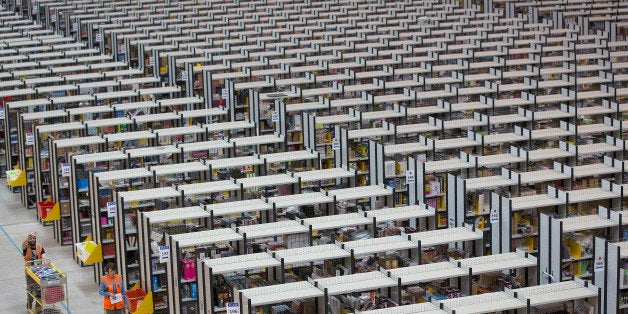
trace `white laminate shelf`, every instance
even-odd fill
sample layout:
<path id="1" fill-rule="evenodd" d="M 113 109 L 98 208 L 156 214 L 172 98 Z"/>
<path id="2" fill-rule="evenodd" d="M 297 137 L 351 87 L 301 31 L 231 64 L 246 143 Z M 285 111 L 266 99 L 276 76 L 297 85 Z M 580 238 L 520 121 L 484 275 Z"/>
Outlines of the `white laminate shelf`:
<path id="1" fill-rule="evenodd" d="M 182 135 L 197 134 L 201 134 L 205 132 L 205 129 L 197 125 L 193 125 L 191 126 L 187 126 L 179 127 L 154 130 L 154 133 L 158 135 L 156 136 L 162 137 Z"/>
<path id="2" fill-rule="evenodd" d="M 320 279 L 315 280 L 319 289 L 327 289 L 328 295 L 333 296 L 348 293 L 375 290 L 382 288 L 392 287 L 397 285 L 397 281 L 394 280 L 377 271 L 372 272 L 363 273 Z"/>
<path id="3" fill-rule="evenodd" d="M 67 116 L 67 113 L 63 110 L 53 110 L 49 111 L 45 111 L 30 113 L 26 113 L 22 114 L 22 119 L 25 121 L 29 121 L 42 119 L 55 118 L 63 117 Z"/>
<path id="4" fill-rule="evenodd" d="M 276 186 L 280 185 L 293 184 L 298 182 L 298 180 L 291 176 L 286 174 L 278 174 L 274 175 L 270 175 L 255 177 L 251 177 L 236 179 L 235 183 L 246 189 L 259 187 L 270 186 Z"/>
<path id="5" fill-rule="evenodd" d="M 527 140 L 527 138 L 521 135 L 514 133 L 511 132 L 509 133 L 491 134 L 483 136 L 483 141 L 484 145 L 490 145 L 497 144 L 518 142 Z"/>
<path id="6" fill-rule="evenodd" d="M 418 303 L 416 304 L 405 305 L 399 306 L 373 310 L 363 311 L 356 311 L 356 313 L 361 314 L 446 314 L 447 312 L 439 308 L 435 305 L 431 303 Z"/>
<path id="7" fill-rule="evenodd" d="M 551 148 L 549 149 L 541 149 L 530 151 L 529 150 L 528 157 L 530 161 L 537 161 L 555 159 L 572 157 L 575 155 L 568 151 L 563 150 L 559 148 Z"/>
<path id="8" fill-rule="evenodd" d="M 167 209 L 155 211 L 151 211 L 140 213 L 146 218 L 148 218 L 150 223 L 153 224 L 169 222 L 177 220 L 181 220 L 196 219 L 210 217 L 209 213 L 199 206 L 190 206 L 192 207 L 187 207 Z"/>
<path id="9" fill-rule="evenodd" d="M 520 175 L 520 179 L 522 184 L 534 184 L 538 183 L 559 180 L 571 179 L 569 175 L 549 169 L 545 170 L 539 170 L 519 173 Z"/>
<path id="10" fill-rule="evenodd" d="M 351 226 L 357 226 L 368 225 L 372 223 L 372 219 L 367 218 L 363 215 L 356 213 L 349 213 L 347 214 L 341 214 L 337 215 L 316 217 L 303 219 L 302 221 L 305 226 L 311 226 L 313 230 L 327 230 L 341 228 Z"/>
<path id="11" fill-rule="evenodd" d="M 420 116 L 444 113 L 448 111 L 447 110 L 443 108 L 437 106 L 431 105 L 432 106 L 411 107 L 407 108 L 407 112 L 408 116 Z"/>
<path id="12" fill-rule="evenodd" d="M 388 187 L 373 185 L 368 186 L 364 186 L 333 190 L 329 190 L 326 194 L 331 197 L 334 197 L 339 201 L 356 199 L 372 197 L 385 196 L 391 196 L 393 193 L 392 189 Z"/>
<path id="13" fill-rule="evenodd" d="M 185 196 L 214 193 L 220 192 L 235 191 L 240 189 L 240 186 L 236 184 L 231 180 L 221 180 L 217 181 L 213 181 L 181 185 L 177 186 L 178 191 L 183 191 Z"/>
<path id="14" fill-rule="evenodd" d="M 102 182 L 108 182 L 118 180 L 122 180 L 134 178 L 141 178 L 152 177 L 152 172 L 151 172 L 144 168 L 133 168 L 129 169 L 116 170 L 112 171 L 100 172 L 94 174 L 95 177 Z"/>
<path id="15" fill-rule="evenodd" d="M 389 136 L 394 135 L 394 131 L 382 128 L 370 128 L 366 129 L 348 130 L 348 139 L 365 138 L 385 136 Z"/>
<path id="16" fill-rule="evenodd" d="M 308 233 L 309 231 L 308 227 L 300 224 L 296 221 L 292 220 L 287 220 L 283 221 L 253 225 L 241 226 L 237 228 L 237 233 L 244 235 L 249 239 L 262 238 L 285 235 L 304 233 Z"/>
<path id="17" fill-rule="evenodd" d="M 260 199 L 253 199 L 251 200 L 247 200 L 231 202 L 219 203 L 215 204 L 205 205 L 205 210 L 214 215 L 214 217 L 225 216 L 244 213 L 249 212 L 254 212 L 270 210 L 274 207 Z"/>
<path id="18" fill-rule="evenodd" d="M 531 131 L 531 138 L 535 140 L 547 139 L 563 137 L 569 136 L 573 136 L 574 134 L 573 132 L 559 128 L 548 128 L 544 129 L 535 129 Z"/>
<path id="19" fill-rule="evenodd" d="M 212 169 L 215 170 L 219 169 L 232 168 L 244 166 L 259 165 L 263 164 L 263 161 L 258 158 L 254 156 L 246 156 L 242 157 L 237 157 L 225 159 L 206 160 L 206 164 L 211 165 Z"/>
<path id="20" fill-rule="evenodd" d="M 113 108 L 117 111 L 125 111 L 141 109 L 148 108 L 153 108 L 158 107 L 157 103 L 153 101 L 143 101 L 139 102 L 135 102 L 116 104 L 112 105 L 112 109 Z"/>
<path id="21" fill-rule="evenodd" d="M 248 270 L 252 270 L 264 268 L 280 266 L 280 262 L 269 254 L 265 252 L 261 253 L 256 253 L 243 255 L 209 259 L 210 258 L 204 259 L 201 262 L 211 268 L 213 274 L 222 274 L 234 272 L 242 272 Z"/>
<path id="22" fill-rule="evenodd" d="M 275 251 L 273 253 L 275 257 L 280 260 L 283 259 L 285 264 L 298 264 L 310 262 L 329 260 L 349 257 L 350 253 L 335 244 L 326 244 L 322 245 L 312 246 L 297 248 L 287 249 Z"/>
<path id="23" fill-rule="evenodd" d="M 197 172 L 201 172 L 208 171 L 209 167 L 203 163 L 196 161 L 191 162 L 183 163 L 151 166 L 149 170 L 154 172 L 158 176 L 174 174 L 182 173 Z"/>
<path id="24" fill-rule="evenodd" d="M 309 182 L 326 180 L 346 178 L 350 178 L 355 176 L 355 170 L 346 170 L 342 168 L 331 168 L 329 169 L 322 169 L 299 172 L 292 173 L 293 176 L 301 179 L 301 182 Z"/>
<path id="25" fill-rule="evenodd" d="M 436 150 L 457 149 L 467 147 L 476 146 L 479 144 L 475 141 L 467 138 L 453 138 L 451 139 L 446 139 L 436 140 L 434 145 Z"/>
<path id="26" fill-rule="evenodd" d="M 465 161 L 458 158 L 452 158 L 452 159 L 433 161 L 429 161 L 425 162 L 425 173 L 440 173 L 449 171 L 453 171 L 463 169 L 467 169 L 473 167 L 470 163 Z"/>
<path id="27" fill-rule="evenodd" d="M 216 243 L 223 243 L 237 241 L 242 240 L 242 236 L 238 234 L 232 229 L 228 228 L 223 229 L 205 230 L 203 231 L 179 234 L 170 236 L 173 241 L 178 243 L 179 247 L 183 248 L 190 247 L 208 245 Z"/>
<path id="28" fill-rule="evenodd" d="M 247 303 L 250 301 L 252 306 L 260 306 L 280 303 L 288 301 L 292 301 L 296 299 L 301 300 L 322 297 L 324 293 L 309 282 L 305 281 L 288 283 L 276 285 L 253 288 L 241 290 L 240 292 Z"/>
<path id="29" fill-rule="evenodd" d="M 505 153 L 505 154 L 486 155 L 482 156 L 477 156 L 477 165 L 482 167 L 491 166 L 504 165 L 512 163 L 517 163 L 524 162 L 524 159 L 514 155 Z"/>
<path id="30" fill-rule="evenodd" d="M 125 203 L 136 202 L 140 201 L 153 200 L 178 197 L 182 194 L 173 188 L 169 187 L 165 187 L 163 188 L 156 188 L 140 190 L 120 192 L 118 194 L 119 197 L 123 198 Z"/>
<path id="31" fill-rule="evenodd" d="M 383 222 L 396 221 L 402 221 L 411 219 L 433 217 L 435 214 L 435 209 L 425 204 L 420 205 L 414 205 L 395 207 L 382 208 L 382 209 L 366 211 L 365 213 L 367 218 L 375 218 L 377 223 Z"/>
<path id="32" fill-rule="evenodd" d="M 195 97 L 184 97 L 180 98 L 175 98 L 159 100 L 158 102 L 161 106 L 168 107 L 180 105 L 195 104 L 199 104 L 203 102 L 203 98 Z M 219 109 L 217 108 L 211 108 L 211 110 L 215 109 Z"/>
<path id="33" fill-rule="evenodd" d="M 72 95 L 74 96 L 70 96 L 54 97 L 49 99 L 55 104 L 79 103 L 82 102 L 91 102 L 95 100 L 94 96 L 90 95 Z"/>
<path id="34" fill-rule="evenodd" d="M 126 117 L 116 117 L 118 118 L 113 118 L 98 120 L 92 120 L 86 121 L 84 122 L 87 128 L 92 128 L 104 127 L 111 126 L 126 125 L 130 125 L 134 122 L 133 121 Z"/>
<path id="35" fill-rule="evenodd" d="M 275 153 L 260 155 L 259 156 L 260 159 L 264 160 L 268 163 L 277 163 L 294 161 L 301 160 L 309 160 L 318 158 L 319 156 L 318 152 L 309 151 L 305 150 L 301 150 L 299 151 L 294 151 Z"/>
<path id="36" fill-rule="evenodd" d="M 129 149 L 124 151 L 129 155 L 130 158 L 138 158 L 150 156 L 167 155 L 180 153 L 179 149 L 172 145 L 162 145 L 164 146 L 149 147 Z"/>
<path id="37" fill-rule="evenodd" d="M 384 145 L 384 151 L 385 155 L 389 156 L 399 154 L 406 154 L 416 152 L 420 152 L 429 151 L 430 149 L 429 147 L 415 142 L 411 143 L 406 143 L 398 144 Z"/>
<path id="38" fill-rule="evenodd" d="M 572 300 L 576 300 L 598 296 L 597 288 L 593 287 L 585 287 L 583 283 L 571 281 L 565 281 L 567 282 L 554 283 L 511 290 L 512 294 L 517 293 L 519 299 L 525 300 L 529 299 L 531 306 L 540 306 L 548 304 L 556 304 Z"/>
<path id="39" fill-rule="evenodd" d="M 514 252 L 510 253 L 507 253 L 491 255 L 458 260 L 460 267 L 466 270 L 471 269 L 473 274 L 477 275 L 485 273 L 497 272 L 503 270 L 513 270 L 536 266 L 537 264 L 536 258 L 530 257 L 526 257 L 524 253 L 520 252 Z"/>
<path id="40" fill-rule="evenodd" d="M 427 264 L 406 267 L 387 270 L 391 278 L 395 279 L 400 278 L 402 285 L 409 285 L 429 282 L 437 280 L 441 280 L 460 277 L 468 275 L 468 271 L 458 267 L 454 264 L 449 261 Z"/>
<path id="41" fill-rule="evenodd" d="M 40 134 L 43 133 L 61 132 L 66 131 L 81 130 L 85 128 L 85 127 L 82 123 L 78 122 L 66 122 L 68 123 L 64 123 L 45 125 L 40 125 L 36 127 L 37 130 Z"/>
<path id="42" fill-rule="evenodd" d="M 186 119 L 193 118 L 202 118 L 216 116 L 225 115 L 229 112 L 225 109 L 215 108 L 208 108 L 206 109 L 200 109 L 196 110 L 184 111 L 178 112 L 180 113 L 182 118 Z"/>
<path id="43" fill-rule="evenodd" d="M 483 235 L 477 232 L 475 232 L 464 227 L 457 227 L 455 228 L 443 229 L 439 230 L 429 231 L 414 233 L 410 234 L 413 240 L 417 240 L 421 242 L 422 247 L 426 247 L 463 241 L 471 241 L 483 239 Z"/>
<path id="44" fill-rule="evenodd" d="M 493 292 L 484 294 L 463 297 L 451 299 L 447 299 L 439 301 L 443 308 L 450 313 L 457 313 L 474 314 L 513 310 L 526 308 L 527 306 L 526 302 L 515 298 L 505 292 Z"/>
<path id="45" fill-rule="evenodd" d="M 175 113 L 171 112 L 166 112 L 168 113 L 161 113 L 138 116 L 134 117 L 134 122 L 138 124 L 141 124 L 153 122 L 159 122 L 173 120 L 179 120 L 181 117 Z"/>
<path id="46" fill-rule="evenodd" d="M 623 150 L 619 147 L 605 143 L 596 143 L 592 144 L 578 145 L 578 153 L 581 155 L 586 154 L 603 153 L 616 151 L 620 151 Z"/>
<path id="47" fill-rule="evenodd" d="M 410 249 L 418 249 L 418 244 L 399 235 L 393 236 L 375 238 L 344 242 L 341 245 L 343 249 L 354 253 L 354 256 L 361 256 L 371 254 L 386 252 L 397 252 Z"/>
<path id="48" fill-rule="evenodd" d="M 74 108 L 70 108 L 66 109 L 66 112 L 71 116 L 83 115 L 88 114 L 105 113 L 109 113 L 114 111 L 115 110 L 111 107 L 106 105 L 103 105 L 99 106 L 90 106 Z"/>
<path id="49" fill-rule="evenodd" d="M 440 129 L 438 126 L 433 125 L 429 123 L 417 123 L 419 124 L 414 124 L 400 125 L 396 127 L 397 135 L 400 135 L 416 133 L 422 133 L 427 132 L 436 131 Z"/>
<path id="50" fill-rule="evenodd" d="M 618 226 L 618 223 L 612 221 L 612 220 L 604 218 L 598 215 L 588 215 L 584 216 L 570 217 L 559 219 L 562 223 L 563 228 L 563 232 L 574 232 L 584 230 L 591 230 L 610 227 Z"/>
<path id="51" fill-rule="evenodd" d="M 310 193 L 305 193 L 271 197 L 266 200 L 270 204 L 274 204 L 278 208 L 285 208 L 293 206 L 300 206 L 329 203 L 334 202 L 332 198 L 320 192 L 314 192 Z"/>
<path id="52" fill-rule="evenodd" d="M 106 143 L 104 139 L 98 136 L 90 136 L 86 137 L 71 138 L 55 140 L 54 142 L 57 148 L 63 148 L 80 146 L 91 145 L 101 144 Z"/>
<path id="53" fill-rule="evenodd" d="M 46 99 L 31 99 L 33 100 L 29 100 L 15 101 L 7 102 L 7 108 L 10 109 L 26 108 L 36 106 L 46 106 L 51 104 L 50 100 Z"/>
<path id="54" fill-rule="evenodd" d="M 596 164 L 585 165 L 577 166 L 573 167 L 573 172 L 574 178 L 586 177 L 603 175 L 612 174 L 621 172 L 621 170 L 605 164 L 603 163 L 598 163 Z"/>
<path id="55" fill-rule="evenodd" d="M 236 121 L 232 122 L 228 122 L 214 123 L 204 125 L 205 129 L 209 132 L 213 132 L 226 131 L 242 129 L 249 129 L 255 127 L 255 124 L 249 121 Z"/>
<path id="56" fill-rule="evenodd" d="M 478 190 L 495 188 L 500 187 L 516 185 L 518 183 L 512 180 L 507 179 L 500 175 L 496 176 L 492 176 L 476 178 L 465 179 L 466 187 L 467 191 L 471 191 Z"/>
<path id="57" fill-rule="evenodd" d="M 127 155 L 120 151 L 111 151 L 107 152 L 103 152 L 87 154 L 75 155 L 71 158 L 78 164 L 84 164 L 95 163 L 104 161 L 123 160 L 127 158 Z"/>
<path id="58" fill-rule="evenodd" d="M 316 124 L 324 124 L 322 125 L 331 124 L 337 124 L 351 122 L 355 122 L 359 121 L 359 117 L 356 117 L 352 115 L 346 114 L 339 114 L 341 115 L 323 116 L 317 116 L 315 119 Z"/>
<path id="59" fill-rule="evenodd" d="M 144 131 L 125 132 L 121 133 L 106 134 L 102 136 L 109 142 L 120 142 L 136 140 L 141 139 L 152 139 L 156 138 L 156 134 L 149 131 L 144 130 Z"/>
<path id="60" fill-rule="evenodd" d="M 200 142 L 184 143 L 178 143 L 177 146 L 179 148 L 184 152 L 205 151 L 230 148 L 233 146 L 225 140 L 216 140 Z"/>
<path id="61" fill-rule="evenodd" d="M 569 202 L 573 204 L 604 199 L 611 199 L 616 198 L 621 196 L 609 191 L 607 191 L 601 188 L 587 188 L 589 189 L 573 190 L 567 192 L 569 196 Z"/>

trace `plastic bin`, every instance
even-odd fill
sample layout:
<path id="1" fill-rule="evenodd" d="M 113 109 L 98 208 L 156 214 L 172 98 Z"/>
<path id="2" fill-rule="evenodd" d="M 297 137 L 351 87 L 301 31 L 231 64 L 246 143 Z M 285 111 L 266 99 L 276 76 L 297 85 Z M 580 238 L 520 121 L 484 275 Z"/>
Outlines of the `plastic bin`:
<path id="1" fill-rule="evenodd" d="M 49 201 L 37 202 L 37 206 L 38 214 L 41 219 L 45 219 L 48 215 L 49 212 L 51 211 L 55 204 L 55 202 L 51 201 L 47 200 Z"/>
<path id="2" fill-rule="evenodd" d="M 135 289 L 128 290 L 127 293 L 128 300 L 129 304 L 128 304 L 130 312 L 135 312 L 140 302 L 143 301 L 147 294 L 146 293 L 143 289 L 139 288 L 133 288 Z"/>

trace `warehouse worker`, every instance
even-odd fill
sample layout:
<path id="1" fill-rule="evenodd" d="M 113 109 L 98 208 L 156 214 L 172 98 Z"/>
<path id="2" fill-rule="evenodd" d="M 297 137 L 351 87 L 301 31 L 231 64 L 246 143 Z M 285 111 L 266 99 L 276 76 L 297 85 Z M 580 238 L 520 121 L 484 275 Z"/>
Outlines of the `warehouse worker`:
<path id="1" fill-rule="evenodd" d="M 38 261 L 44 262 L 45 258 L 45 250 L 43 246 L 37 244 L 37 232 L 31 232 L 23 242 L 22 245 L 22 250 L 25 266 L 31 266 Z M 38 285 L 32 277 L 28 274 L 26 274 L 27 305 L 27 309 L 31 309 L 33 305 L 34 298 L 32 297 L 40 298 L 40 289 Z"/>
<path id="2" fill-rule="evenodd" d="M 104 302 L 103 306 L 106 314 L 124 314 L 124 307 L 128 300 L 127 299 L 125 284 L 121 275 L 116 274 L 116 265 L 110 261 L 105 268 L 107 275 L 102 276 L 98 293 L 104 297 Z"/>

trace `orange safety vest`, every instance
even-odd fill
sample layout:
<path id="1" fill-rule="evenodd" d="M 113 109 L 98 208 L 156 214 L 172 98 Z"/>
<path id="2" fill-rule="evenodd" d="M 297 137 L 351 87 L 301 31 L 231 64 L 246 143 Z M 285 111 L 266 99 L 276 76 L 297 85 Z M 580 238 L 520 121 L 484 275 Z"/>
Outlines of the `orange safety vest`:
<path id="1" fill-rule="evenodd" d="M 27 266 L 31 266 L 33 264 L 33 260 L 36 260 L 41 259 L 42 252 L 43 248 L 41 245 L 36 245 L 36 256 L 33 257 L 33 251 L 30 246 L 27 246 L 26 251 L 26 252 L 23 257 L 25 262 L 26 267 Z"/>
<path id="2" fill-rule="evenodd" d="M 122 288 L 120 284 L 122 280 L 122 275 L 116 274 L 113 280 L 107 275 L 102 276 L 101 279 L 105 286 L 106 291 L 112 294 L 122 293 Z M 105 310 L 122 309 L 124 308 L 124 302 L 122 301 L 115 304 L 112 304 L 108 296 L 104 296 L 104 304 L 103 306 Z M 113 292 L 115 288 L 115 293 Z"/>

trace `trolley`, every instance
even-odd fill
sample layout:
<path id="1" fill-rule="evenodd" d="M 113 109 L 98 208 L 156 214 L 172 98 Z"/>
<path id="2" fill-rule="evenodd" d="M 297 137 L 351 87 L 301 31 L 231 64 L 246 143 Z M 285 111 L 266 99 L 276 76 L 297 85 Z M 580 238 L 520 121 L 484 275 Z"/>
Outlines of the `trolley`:
<path id="1" fill-rule="evenodd" d="M 26 291 L 27 297 L 27 309 L 28 313 L 40 313 L 44 314 L 67 313 L 69 312 L 67 281 L 67 276 L 63 273 L 51 263 L 47 263 L 41 260 L 35 260 L 32 265 L 25 266 L 26 279 L 27 283 Z"/>

